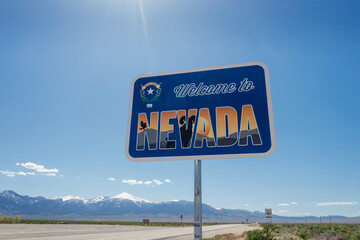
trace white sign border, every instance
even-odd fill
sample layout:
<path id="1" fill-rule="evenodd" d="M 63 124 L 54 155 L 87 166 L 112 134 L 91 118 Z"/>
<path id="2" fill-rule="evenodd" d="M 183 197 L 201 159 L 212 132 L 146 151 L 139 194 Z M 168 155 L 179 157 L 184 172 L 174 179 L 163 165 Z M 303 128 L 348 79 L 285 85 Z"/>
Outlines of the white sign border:
<path id="1" fill-rule="evenodd" d="M 273 115 L 272 101 L 270 87 L 269 74 L 267 66 L 261 62 L 250 62 L 248 63 L 235 64 L 212 67 L 201 68 L 167 72 L 139 75 L 132 81 L 129 106 L 127 128 L 125 150 L 126 157 L 130 160 L 136 162 L 164 161 L 182 160 L 211 159 L 236 158 L 247 158 L 262 157 L 266 157 L 270 155 L 274 152 L 276 146 L 275 139 L 275 133 Z M 136 81 L 141 78 L 158 76 L 171 75 L 185 73 L 199 72 L 201 71 L 216 70 L 230 68 L 243 67 L 247 66 L 259 66 L 263 68 L 265 75 L 265 82 L 266 92 L 267 98 L 270 130 L 271 144 L 271 148 L 267 152 L 261 153 L 234 154 L 228 154 L 202 155 L 180 156 L 150 157 L 140 158 L 136 158 L 132 157 L 129 153 L 129 147 L 130 133 L 133 98 L 134 86 Z"/>

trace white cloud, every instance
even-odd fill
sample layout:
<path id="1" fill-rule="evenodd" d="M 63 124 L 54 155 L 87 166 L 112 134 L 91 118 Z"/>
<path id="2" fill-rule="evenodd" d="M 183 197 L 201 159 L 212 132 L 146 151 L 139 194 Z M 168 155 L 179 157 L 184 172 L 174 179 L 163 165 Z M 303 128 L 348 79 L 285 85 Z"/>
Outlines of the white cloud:
<path id="1" fill-rule="evenodd" d="M 161 180 L 153 179 L 153 182 L 157 185 L 161 185 L 164 183 L 160 181 Z"/>
<path id="2" fill-rule="evenodd" d="M 23 176 L 32 175 L 36 175 L 35 173 L 31 172 L 22 172 L 24 171 L 15 172 L 7 170 L 3 171 L 5 170 L 0 170 L 0 174 L 7 175 L 5 176 L 11 177 L 15 177 L 17 175 Z"/>
<path id="3" fill-rule="evenodd" d="M 317 206 L 329 206 L 344 205 L 359 205 L 359 203 L 354 201 L 352 202 L 326 202 L 318 203 Z"/>
<path id="4" fill-rule="evenodd" d="M 124 179 L 123 178 L 122 183 L 125 183 L 131 185 L 136 185 L 137 184 L 137 180 L 132 179 L 128 180 Z"/>
<path id="5" fill-rule="evenodd" d="M 282 214 L 289 213 L 289 210 L 281 210 L 277 211 L 277 214 Z"/>
<path id="6" fill-rule="evenodd" d="M 110 178 L 107 178 L 107 180 L 112 181 L 116 181 L 116 179 L 112 177 L 108 177 Z"/>
<path id="7" fill-rule="evenodd" d="M 17 166 L 21 166 L 27 169 L 34 170 L 38 172 L 44 173 L 58 173 L 59 171 L 59 170 L 55 168 L 53 169 L 48 169 L 43 166 L 44 165 L 39 165 L 31 162 L 28 162 L 24 163 L 16 163 Z"/>
<path id="8" fill-rule="evenodd" d="M 16 173 L 11 171 L 5 170 L 6 171 L 0 170 L 0 173 L 9 177 L 15 177 Z"/>
<path id="9" fill-rule="evenodd" d="M 271 206 L 271 204 L 264 204 L 264 206 Z"/>
<path id="10" fill-rule="evenodd" d="M 251 204 L 247 203 L 243 205 L 246 207 L 249 207 L 250 205 Z"/>
<path id="11" fill-rule="evenodd" d="M 290 204 L 286 203 L 279 203 L 278 206 L 290 206 Z"/>
<path id="12" fill-rule="evenodd" d="M 45 173 L 41 175 L 48 176 L 56 176 L 56 174 L 54 173 Z"/>
<path id="13" fill-rule="evenodd" d="M 60 171 L 57 169 L 48 169 L 43 166 L 44 165 L 40 165 L 30 162 L 26 162 L 28 163 L 16 163 L 17 166 L 21 166 L 27 169 L 34 170 L 36 171 L 34 172 L 30 172 L 18 171 L 18 172 L 6 170 L 0 170 L 0 174 L 1 174 L 5 175 L 9 177 L 22 176 L 26 176 L 30 175 L 32 176 L 37 175 L 52 176 L 56 176 L 56 172 L 57 173 Z M 35 173 L 37 172 L 41 174 L 39 174 Z"/>
<path id="14" fill-rule="evenodd" d="M 141 184 L 148 185 L 161 185 L 165 183 L 172 183 L 170 179 L 165 179 L 164 182 L 161 181 L 157 179 L 142 181 L 143 180 L 129 179 L 123 179 L 122 182 L 130 185 L 143 185 Z"/>
<path id="15" fill-rule="evenodd" d="M 290 203 L 278 203 L 277 206 L 287 206 L 294 205 L 298 205 L 298 202 L 294 202 L 294 201 Z"/>

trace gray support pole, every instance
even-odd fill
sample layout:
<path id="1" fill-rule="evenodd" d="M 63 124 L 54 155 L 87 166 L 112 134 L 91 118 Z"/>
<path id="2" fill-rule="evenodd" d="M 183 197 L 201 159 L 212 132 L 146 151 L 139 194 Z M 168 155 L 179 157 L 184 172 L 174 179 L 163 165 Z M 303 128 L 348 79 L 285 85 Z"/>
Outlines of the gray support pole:
<path id="1" fill-rule="evenodd" d="M 201 160 L 195 160 L 194 173 L 194 240 L 201 240 L 202 238 L 202 193 L 201 186 Z"/>

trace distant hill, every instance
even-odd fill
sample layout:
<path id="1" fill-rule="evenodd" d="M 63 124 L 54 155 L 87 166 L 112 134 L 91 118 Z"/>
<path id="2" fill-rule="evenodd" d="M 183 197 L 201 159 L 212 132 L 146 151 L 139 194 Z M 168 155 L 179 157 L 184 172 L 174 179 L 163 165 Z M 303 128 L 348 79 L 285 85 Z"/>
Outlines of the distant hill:
<path id="1" fill-rule="evenodd" d="M 42 219 L 65 220 L 92 220 L 115 221 L 142 221 L 143 218 L 148 218 L 152 221 L 179 221 L 181 213 L 184 217 L 184 221 L 193 222 L 194 203 L 188 201 L 178 200 L 155 203 L 132 195 L 128 193 L 124 193 L 111 197 L 102 196 L 92 199 L 87 199 L 79 197 L 68 196 L 56 198 L 32 197 L 19 195 L 15 192 L 10 190 L 0 191 L 0 214 L 11 216 L 20 215 L 24 219 Z M 228 209 L 216 209 L 206 204 L 203 204 L 203 222 L 246 222 L 246 218 L 250 222 L 262 222 L 266 221 L 264 212 Z M 306 218 L 302 217 L 285 217 L 274 215 L 273 222 L 299 222 L 304 221 L 315 222 L 319 222 L 319 218 L 310 216 Z M 360 218 L 350 218 L 339 216 L 331 216 L 333 222 L 360 222 Z M 323 222 L 328 221 L 323 216 Z"/>

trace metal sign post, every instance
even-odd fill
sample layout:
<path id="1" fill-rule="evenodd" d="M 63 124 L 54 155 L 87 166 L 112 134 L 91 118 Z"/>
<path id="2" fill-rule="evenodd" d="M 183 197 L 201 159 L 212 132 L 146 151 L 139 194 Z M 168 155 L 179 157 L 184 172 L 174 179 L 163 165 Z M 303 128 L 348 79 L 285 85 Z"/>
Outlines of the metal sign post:
<path id="1" fill-rule="evenodd" d="M 195 160 L 194 171 L 194 240 L 201 240 L 202 238 L 202 199 L 201 178 L 201 160 Z"/>

